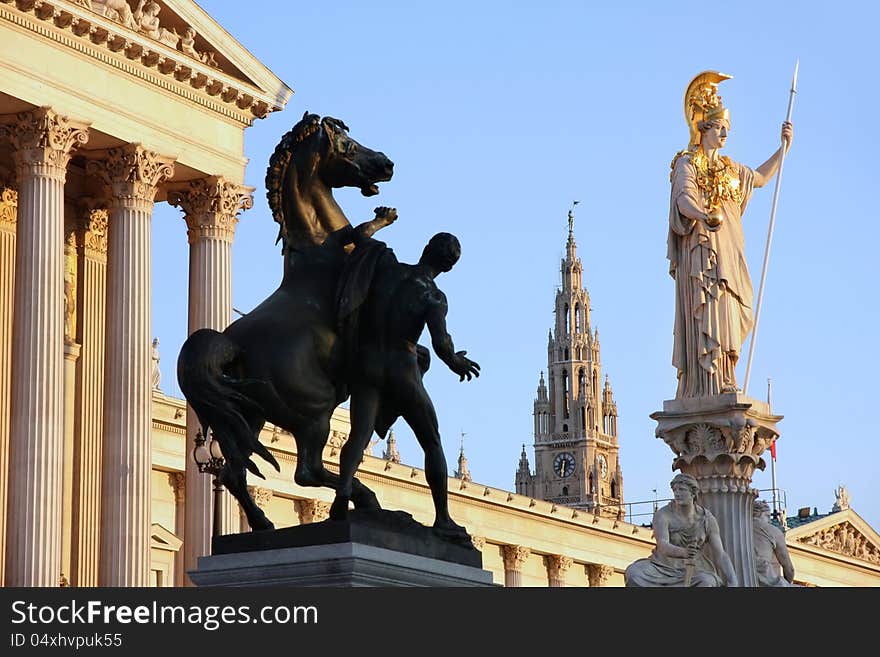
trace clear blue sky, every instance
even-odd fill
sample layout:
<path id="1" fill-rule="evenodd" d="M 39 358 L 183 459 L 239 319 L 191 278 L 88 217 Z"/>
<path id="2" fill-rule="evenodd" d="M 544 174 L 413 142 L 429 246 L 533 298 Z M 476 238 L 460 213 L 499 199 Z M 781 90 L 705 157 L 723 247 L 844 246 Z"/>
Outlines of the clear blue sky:
<path id="1" fill-rule="evenodd" d="M 686 84 L 698 72 L 712 68 L 734 76 L 719 89 L 733 119 L 726 155 L 755 167 L 777 148 L 794 62 L 800 60 L 794 144 L 785 164 L 749 393 L 763 399 L 768 376 L 773 380 L 773 411 L 785 416 L 778 445 L 777 485 L 786 490 L 789 514 L 806 505 L 828 513 L 838 484 L 847 485 L 855 511 L 880 531 L 880 500 L 876 480 L 880 451 L 875 414 L 878 392 L 878 293 L 877 132 L 871 127 L 880 102 L 875 77 L 879 13 L 874 3 L 717 3 L 458 2 L 241 2 L 202 0 L 198 3 L 295 92 L 286 108 L 246 130 L 247 183 L 257 188 L 254 208 L 242 215 L 233 249 L 234 307 L 249 311 L 279 285 L 282 264 L 262 184 L 269 156 L 281 136 L 307 111 L 344 119 L 356 140 L 387 153 L 396 164 L 394 179 L 370 200 L 348 189 L 336 195 L 353 224 L 370 217 L 376 204 L 396 206 L 401 219 L 381 234 L 403 261 L 415 262 L 429 236 L 443 229 L 461 239 L 464 256 L 454 270 L 437 280 L 451 302 L 448 323 L 457 347 L 482 364 L 482 377 L 463 384 L 436 359 L 425 380 L 437 408 L 450 470 L 454 467 L 462 431 L 473 477 L 481 483 L 512 490 L 521 446 L 526 443 L 532 464 L 532 407 L 540 370 L 546 370 L 546 346 L 571 202 L 578 199 L 575 234 L 592 303 L 593 328 L 600 330 L 603 372 L 609 373 L 617 401 L 625 497 L 630 502 L 668 496 L 672 453 L 654 434 L 655 422 L 648 417 L 676 392 L 671 362 L 673 287 L 665 259 L 671 157 L 688 143 L 681 102 Z M 187 243 L 180 212 L 160 203 L 154 218 L 154 334 L 161 339 L 163 390 L 176 396 L 175 361 L 186 334 Z M 755 192 L 745 217 L 747 255 L 757 292 L 773 193 L 773 184 Z M 423 454 L 402 421 L 394 427 L 404 461 L 419 465 Z M 770 488 L 770 466 L 752 481 L 757 488 Z M 747 341 L 738 374 L 743 379 Z"/>

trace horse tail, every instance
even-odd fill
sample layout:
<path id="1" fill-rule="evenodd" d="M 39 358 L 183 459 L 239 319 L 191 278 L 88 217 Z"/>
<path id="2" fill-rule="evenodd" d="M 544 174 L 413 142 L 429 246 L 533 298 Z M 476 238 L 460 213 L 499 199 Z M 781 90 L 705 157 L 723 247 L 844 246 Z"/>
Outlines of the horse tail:
<path id="1" fill-rule="evenodd" d="M 262 408 L 258 402 L 240 391 L 242 381 L 230 373 L 239 359 L 241 348 L 226 335 L 210 328 L 201 328 L 192 333 L 182 346 L 177 363 L 178 385 L 198 417 L 203 433 L 207 438 L 209 428 L 220 444 L 223 455 L 232 467 L 245 467 L 259 477 L 265 478 L 249 456 L 255 451 L 280 471 L 280 466 L 269 450 L 257 440 L 257 433 L 246 418 L 244 414 L 264 416 Z"/>

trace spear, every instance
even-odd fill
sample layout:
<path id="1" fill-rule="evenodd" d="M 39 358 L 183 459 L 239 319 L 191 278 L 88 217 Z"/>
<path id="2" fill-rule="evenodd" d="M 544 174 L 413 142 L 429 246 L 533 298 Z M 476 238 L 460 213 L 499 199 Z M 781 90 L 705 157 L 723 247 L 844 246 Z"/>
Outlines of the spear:
<path id="1" fill-rule="evenodd" d="M 777 205 L 782 178 L 784 160 L 786 152 L 785 144 L 783 142 L 783 149 L 781 154 L 772 203 L 768 231 L 768 235 L 764 253 L 763 263 L 756 308 L 755 319 L 749 351 L 743 387 L 743 394 L 747 394 L 752 362 L 758 333 L 758 326 L 762 304 L 762 300 L 774 228 Z M 793 75 L 786 118 L 786 123 L 791 121 L 794 99 L 796 93 L 799 59 L 796 63 Z"/>

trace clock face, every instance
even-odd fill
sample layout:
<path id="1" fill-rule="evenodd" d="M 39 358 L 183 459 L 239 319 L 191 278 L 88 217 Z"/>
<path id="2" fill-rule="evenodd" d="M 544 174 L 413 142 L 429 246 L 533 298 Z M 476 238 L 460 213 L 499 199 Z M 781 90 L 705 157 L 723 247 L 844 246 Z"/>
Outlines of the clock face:
<path id="1" fill-rule="evenodd" d="M 556 456 L 553 462 L 554 470 L 559 477 L 565 478 L 574 473 L 576 463 L 574 457 L 571 453 L 563 452 Z"/>
<path id="2" fill-rule="evenodd" d="M 606 459 L 604 455 L 599 455 L 598 460 L 599 458 L 599 465 L 600 475 L 602 479 L 607 479 L 608 473 L 608 464 Z"/>

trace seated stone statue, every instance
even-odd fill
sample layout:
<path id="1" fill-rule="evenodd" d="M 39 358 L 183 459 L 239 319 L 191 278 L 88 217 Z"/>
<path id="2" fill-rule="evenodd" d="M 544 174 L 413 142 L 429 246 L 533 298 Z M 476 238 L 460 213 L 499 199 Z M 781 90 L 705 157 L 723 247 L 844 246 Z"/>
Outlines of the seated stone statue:
<path id="1" fill-rule="evenodd" d="M 636 560 L 625 570 L 625 583 L 627 587 L 691 587 L 740 586 L 731 560 L 723 548 L 717 521 L 709 510 L 695 503 L 699 488 L 695 478 L 687 474 L 677 474 L 670 484 L 675 499 L 657 510 L 652 518 L 656 545 L 650 557 Z"/>
<path id="2" fill-rule="evenodd" d="M 791 586 L 794 579 L 794 567 L 786 545 L 784 533 L 777 527 L 770 522 L 770 508 L 766 501 L 756 500 L 753 506 L 753 534 L 755 562 L 759 586 L 766 587 L 782 587 Z"/>

